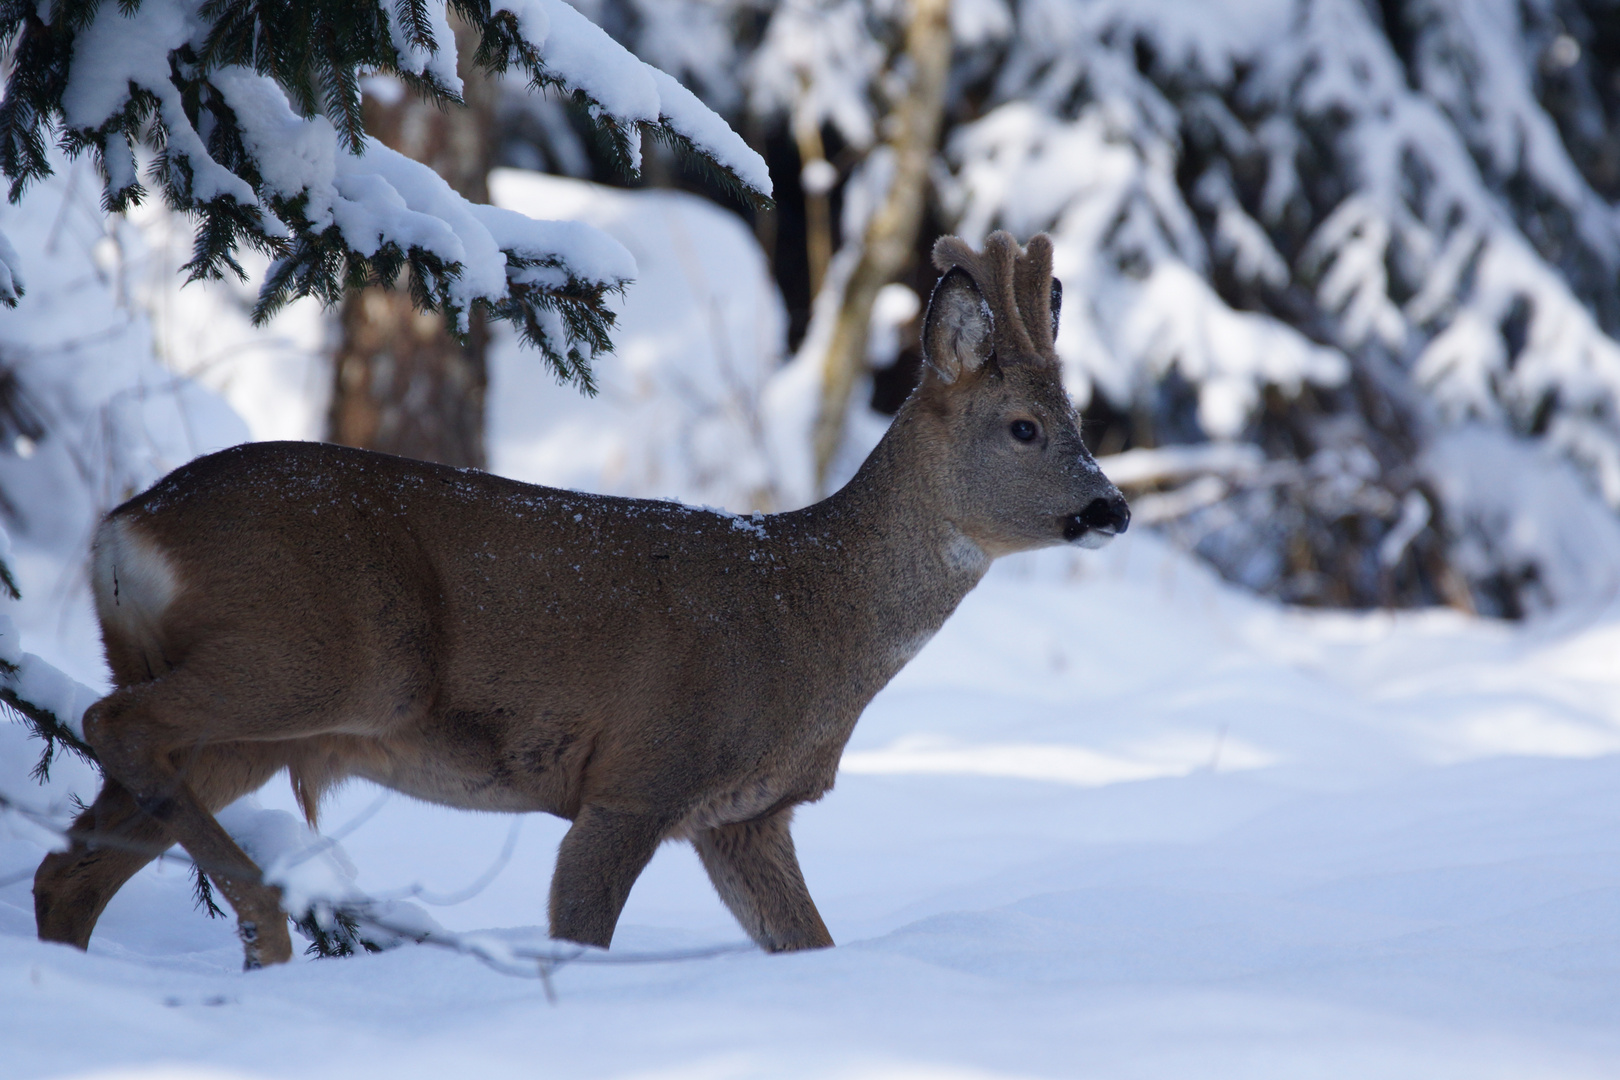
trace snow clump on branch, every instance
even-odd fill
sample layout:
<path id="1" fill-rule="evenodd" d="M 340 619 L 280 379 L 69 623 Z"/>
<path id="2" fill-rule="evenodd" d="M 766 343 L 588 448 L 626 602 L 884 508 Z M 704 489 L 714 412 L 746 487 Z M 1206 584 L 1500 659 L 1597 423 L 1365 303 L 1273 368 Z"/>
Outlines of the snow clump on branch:
<path id="1" fill-rule="evenodd" d="M 146 176 L 173 205 L 200 217 L 193 257 L 185 268 L 192 280 L 244 274 L 234 254 L 243 243 L 274 256 L 254 313 L 261 322 L 297 296 L 314 295 L 329 304 L 368 280 L 394 281 L 408 266 L 418 306 L 440 309 L 463 334 L 475 307 L 512 322 L 557 374 L 590 389 L 590 359 L 611 346 L 612 314 L 603 299 L 635 277 L 635 262 L 624 247 L 596 229 L 571 223 L 538 221 L 466 201 L 429 168 L 387 149 L 365 134 L 360 119 L 360 75 L 392 73 L 414 91 L 452 105 L 462 92 L 445 0 L 392 3 L 319 0 L 273 8 L 257 0 L 147 0 L 135 6 L 69 1 L 46 8 L 18 4 L 0 10 L 0 43 L 11 43 L 16 57 L 0 110 L 0 169 L 10 180 L 13 203 L 29 183 L 51 173 L 44 135 L 56 126 L 69 156 L 89 151 L 102 169 L 105 207 L 119 211 L 145 197 L 135 151 L 156 152 Z M 765 164 L 723 121 L 671 78 L 642 62 L 561 0 L 455 0 L 454 9 L 480 36 L 473 61 L 494 74 L 521 70 L 533 88 L 572 95 L 586 110 L 626 169 L 638 170 L 643 131 L 681 148 L 742 197 L 767 200 L 771 186 Z M 0 302 L 11 302 L 17 289 L 17 260 L 0 247 Z"/>

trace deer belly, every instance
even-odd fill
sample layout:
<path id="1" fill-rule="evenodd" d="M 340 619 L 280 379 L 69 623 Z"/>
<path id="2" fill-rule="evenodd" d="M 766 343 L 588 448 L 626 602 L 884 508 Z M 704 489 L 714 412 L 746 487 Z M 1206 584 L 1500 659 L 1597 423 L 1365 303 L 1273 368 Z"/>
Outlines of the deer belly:
<path id="1" fill-rule="evenodd" d="M 395 761 L 386 769 L 369 768 L 357 772 L 364 778 L 417 799 L 460 809 L 496 812 L 524 812 L 548 809 L 531 789 L 511 783 L 507 777 L 454 769 L 441 762 L 424 761 L 411 764 Z"/>
<path id="2" fill-rule="evenodd" d="M 758 779 L 733 788 L 708 794 L 686 817 L 677 832 L 685 836 L 717 826 L 751 820 L 761 816 L 784 804 L 784 787 L 768 779 Z"/>
<path id="3" fill-rule="evenodd" d="M 461 752 L 443 752 L 443 748 L 425 749 L 414 745 L 385 745 L 354 771 L 356 775 L 421 800 L 460 809 L 495 812 L 562 812 L 572 786 L 562 770 L 539 774 L 521 767 L 514 767 L 507 755 L 469 753 L 467 747 L 456 748 Z"/>
<path id="4" fill-rule="evenodd" d="M 832 787 L 832 777 L 830 773 L 824 780 L 815 777 L 795 775 L 761 775 L 736 784 L 725 786 L 705 796 L 683 820 L 675 835 L 689 837 L 695 832 L 724 825 L 750 821 L 804 802 L 814 801 Z"/>

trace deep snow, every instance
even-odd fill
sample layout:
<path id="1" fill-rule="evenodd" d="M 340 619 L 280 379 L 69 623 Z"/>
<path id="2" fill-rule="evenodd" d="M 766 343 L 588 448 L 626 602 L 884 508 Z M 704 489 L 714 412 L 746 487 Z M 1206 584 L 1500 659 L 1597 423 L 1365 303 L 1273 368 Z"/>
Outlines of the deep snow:
<path id="1" fill-rule="evenodd" d="M 231 927 L 192 912 L 189 877 L 177 866 L 144 872 L 112 902 L 87 955 L 34 942 L 26 882 L 0 889 L 0 1074 L 21 1077 L 96 1075 L 113 1066 L 190 1064 L 227 1076 L 826 1076 L 1389 1077 L 1604 1076 L 1620 1067 L 1620 713 L 1620 608 L 1607 602 L 1558 626 L 1518 629 L 1442 615 L 1299 615 L 1240 596 L 1150 538 L 1132 537 L 1097 555 L 1061 552 L 1003 563 L 862 719 L 837 790 L 800 814 L 797 834 L 807 876 L 840 948 L 808 956 L 743 954 L 665 964 L 566 967 L 554 974 L 555 1006 L 538 982 L 498 974 L 463 956 L 410 946 L 384 954 L 243 975 Z M 365 888 L 456 890 L 486 870 L 505 842 L 512 819 L 442 810 L 395 797 L 344 839 Z M 680 949 L 740 939 L 687 848 L 666 846 L 637 886 L 620 926 L 619 949 Z M 480 896 L 432 913 L 451 929 L 491 928 L 536 941 L 560 821 L 526 819 L 511 862 Z M 334 831 L 375 803 L 376 790 L 355 784 L 327 809 Z M 26 746 L 7 726 L 2 784 L 17 791 Z M 17 839 L 0 845 L 0 876 L 34 863 L 39 848 Z M 291 795 L 273 782 L 263 801 L 291 810 Z"/>

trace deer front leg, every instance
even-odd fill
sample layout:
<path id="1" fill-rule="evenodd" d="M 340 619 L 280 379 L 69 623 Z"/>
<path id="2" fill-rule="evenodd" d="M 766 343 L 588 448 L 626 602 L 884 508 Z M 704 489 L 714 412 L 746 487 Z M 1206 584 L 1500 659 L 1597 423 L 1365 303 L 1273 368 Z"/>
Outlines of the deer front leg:
<path id="1" fill-rule="evenodd" d="M 550 892 L 550 934 L 554 938 L 606 948 L 611 942 L 617 921 L 633 885 L 662 840 L 669 826 L 667 817 L 626 812 L 588 804 L 581 809 L 560 846 Z"/>
<path id="2" fill-rule="evenodd" d="M 769 952 L 831 947 L 834 943 L 810 896 L 799 865 L 789 829 L 793 809 L 787 808 L 755 820 L 699 831 L 692 842 L 719 895 L 752 939 Z"/>

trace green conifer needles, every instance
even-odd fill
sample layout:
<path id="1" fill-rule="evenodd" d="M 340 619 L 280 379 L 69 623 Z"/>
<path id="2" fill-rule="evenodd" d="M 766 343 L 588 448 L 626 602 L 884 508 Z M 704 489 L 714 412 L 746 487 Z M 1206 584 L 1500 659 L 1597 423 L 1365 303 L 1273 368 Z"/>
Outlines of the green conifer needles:
<path id="1" fill-rule="evenodd" d="M 69 157 L 89 152 L 103 175 L 105 209 L 120 212 L 158 188 L 171 207 L 193 214 L 197 224 L 189 280 L 246 276 L 237 254 L 244 245 L 272 257 L 254 314 L 261 322 L 292 299 L 311 294 L 333 304 L 349 287 L 396 280 L 406 270 L 418 306 L 444 311 L 452 328 L 465 334 L 474 307 L 513 322 L 559 376 L 591 391 L 591 357 L 609 348 L 614 317 L 604 301 L 636 274 L 629 252 L 599 231 L 574 223 L 537 221 L 463 200 L 436 173 L 367 137 L 361 119 L 362 79 L 388 76 L 445 107 L 458 107 L 462 90 L 445 0 L 0 0 L 0 48 L 10 47 L 11 63 L 0 111 L 0 167 L 15 203 L 31 181 L 51 173 L 53 139 Z M 671 143 L 746 199 L 766 204 L 771 186 L 762 160 L 716 116 L 669 76 L 644 64 L 561 0 L 448 0 L 479 37 L 472 61 L 490 73 L 521 72 L 533 88 L 568 94 L 585 109 L 627 171 L 638 171 L 644 133 Z"/>

